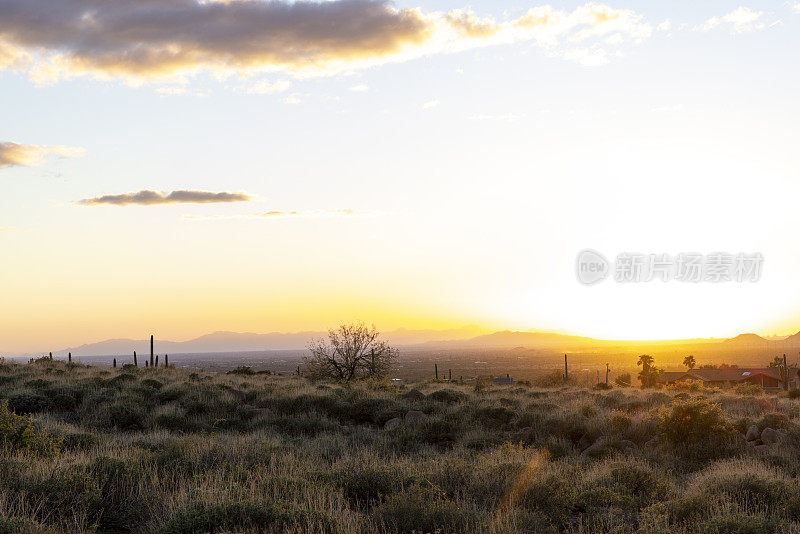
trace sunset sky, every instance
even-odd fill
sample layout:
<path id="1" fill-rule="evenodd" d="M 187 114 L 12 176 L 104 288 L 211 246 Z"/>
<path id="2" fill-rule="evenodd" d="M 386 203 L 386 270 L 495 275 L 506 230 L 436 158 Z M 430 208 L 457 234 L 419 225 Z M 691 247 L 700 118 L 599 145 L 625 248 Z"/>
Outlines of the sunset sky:
<path id="1" fill-rule="evenodd" d="M 800 330 L 800 96 L 800 2 L 581 2 L 439 1 L 385 3 L 362 0 L 335 0 L 322 3 L 194 0 L 0 0 L 0 281 L 0 351 L 46 351 L 116 337 L 186 339 L 217 330 L 261 332 L 327 329 L 350 319 L 373 322 L 380 328 L 448 328 L 474 324 L 489 329 L 538 329 L 614 339 L 652 339 L 793 333 Z M 758 283 L 603 283 L 589 288 L 576 282 L 574 258 L 585 247 L 605 253 L 759 252 L 765 259 Z"/>

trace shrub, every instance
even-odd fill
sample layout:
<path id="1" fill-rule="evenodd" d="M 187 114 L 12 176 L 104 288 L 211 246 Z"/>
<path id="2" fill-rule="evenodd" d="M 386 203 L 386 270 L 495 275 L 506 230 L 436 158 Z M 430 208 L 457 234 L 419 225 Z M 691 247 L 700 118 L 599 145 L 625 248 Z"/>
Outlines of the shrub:
<path id="1" fill-rule="evenodd" d="M 713 517 L 704 522 L 701 526 L 700 532 L 704 534 L 761 534 L 767 532 L 779 532 L 779 525 L 760 514 L 752 515 L 744 515 L 741 513 L 730 513 L 724 515 Z"/>
<path id="2" fill-rule="evenodd" d="M 185 412 L 179 406 L 173 405 L 168 405 L 159 408 L 154 415 L 153 422 L 155 426 L 169 430 L 173 430 L 190 431 L 196 429 L 196 425 L 187 419 Z"/>
<path id="3" fill-rule="evenodd" d="M 131 399 L 121 399 L 103 407 L 105 426 L 119 429 L 120 430 L 138 430 L 144 428 L 145 412 L 143 407 Z"/>
<path id="4" fill-rule="evenodd" d="M 180 511 L 167 521 L 165 525 L 158 531 L 164 534 L 191 534 L 199 532 L 227 532 L 242 531 L 275 532 L 288 531 L 290 526 L 302 523 L 302 514 L 298 511 L 283 505 L 266 502 L 243 501 L 245 502 L 198 502 Z"/>
<path id="5" fill-rule="evenodd" d="M 401 533 L 450 533 L 473 532 L 481 529 L 475 528 L 476 518 L 474 512 L 447 498 L 434 488 L 414 486 L 388 497 L 374 509 L 374 516 L 387 527 L 390 532 Z"/>
<path id="6" fill-rule="evenodd" d="M 531 512 L 540 512 L 543 516 L 548 518 L 552 525 L 561 528 L 567 524 L 576 507 L 578 494 L 578 489 L 572 479 L 554 474 L 550 474 L 535 478 L 525 488 L 520 500 L 520 505 L 525 509 Z"/>
<path id="7" fill-rule="evenodd" d="M 30 418 L 18 415 L 10 411 L 6 400 L 0 400 L 0 447 L 7 450 L 28 453 L 43 456 L 51 456 L 57 453 L 60 445 L 59 440 L 37 429 Z"/>
<path id="8" fill-rule="evenodd" d="M 758 385 L 745 382 L 736 386 L 735 390 L 737 394 L 743 395 L 747 395 L 757 396 L 765 394 L 762 388 Z"/>
<path id="9" fill-rule="evenodd" d="M 366 506 L 376 503 L 385 497 L 396 493 L 413 482 L 413 478 L 408 477 L 401 468 L 393 465 L 371 464 L 364 465 L 360 462 L 352 462 L 337 471 L 335 479 L 338 486 L 341 487 L 346 497 L 357 506 Z"/>
<path id="10" fill-rule="evenodd" d="M 782 429 L 787 427 L 789 422 L 787 415 L 779 412 L 771 412 L 763 415 L 758 424 L 759 429 L 762 429 L 766 427 L 770 427 L 774 429 Z"/>
<path id="11" fill-rule="evenodd" d="M 670 485 L 666 482 L 648 465 L 634 462 L 613 462 L 599 466 L 595 473 L 590 473 L 584 483 L 587 487 L 580 493 L 580 498 L 592 504 L 640 509 L 654 503 L 665 499 L 670 493 Z M 609 502 L 602 502 L 605 497 L 611 497 Z"/>
<path id="12" fill-rule="evenodd" d="M 0 517 L 0 534 L 42 534 L 56 532 L 52 529 L 48 528 L 37 522 L 25 517 Z"/>
<path id="13" fill-rule="evenodd" d="M 157 380 L 150 378 L 149 378 L 142 381 L 141 383 L 144 387 L 145 386 L 154 390 L 159 390 L 163 387 L 163 383 Z"/>
<path id="14" fill-rule="evenodd" d="M 70 451 L 85 451 L 94 447 L 100 443 L 100 439 L 97 435 L 87 432 L 68 432 L 61 437 L 61 445 L 62 449 Z"/>
<path id="15" fill-rule="evenodd" d="M 514 416 L 514 412 L 508 408 L 499 406 L 490 406 L 486 407 L 477 408 L 474 413 L 474 419 L 488 427 L 497 428 L 506 426 L 510 423 Z"/>
<path id="16" fill-rule="evenodd" d="M 467 395 L 458 391 L 447 389 L 441 389 L 430 394 L 426 397 L 434 401 L 450 404 L 461 402 L 467 399 Z"/>
<path id="17" fill-rule="evenodd" d="M 19 393 L 9 396 L 8 401 L 8 407 L 15 412 L 19 414 L 31 414 L 43 411 L 50 407 L 50 400 L 42 394 L 26 392 L 24 393 Z"/>
<path id="18" fill-rule="evenodd" d="M 709 402 L 701 398 L 691 398 L 687 399 L 676 399 L 669 405 L 661 408 L 656 414 L 658 421 L 658 429 L 663 436 L 673 443 L 699 443 L 717 437 L 726 435 L 730 433 L 730 426 L 724 416 L 719 404 Z"/>
<path id="19" fill-rule="evenodd" d="M 114 377 L 109 380 L 109 383 L 113 385 L 125 384 L 123 383 L 135 381 L 136 377 L 134 374 L 123 372 Z"/>
<path id="20" fill-rule="evenodd" d="M 239 366 L 235 368 L 226 372 L 227 375 L 246 375 L 244 376 L 254 375 L 255 373 L 251 367 L 247 366 Z"/>

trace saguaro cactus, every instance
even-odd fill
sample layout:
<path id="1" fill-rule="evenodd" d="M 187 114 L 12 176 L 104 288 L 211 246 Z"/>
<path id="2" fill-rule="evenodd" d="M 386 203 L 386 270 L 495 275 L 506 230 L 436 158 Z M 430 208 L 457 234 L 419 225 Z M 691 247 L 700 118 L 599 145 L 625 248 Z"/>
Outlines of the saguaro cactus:
<path id="1" fill-rule="evenodd" d="M 136 351 L 133 352 L 133 356 L 134 366 L 137 367 L 138 367 L 138 364 Z"/>
<path id="2" fill-rule="evenodd" d="M 152 334 L 150 337 L 150 365 L 152 366 L 154 362 L 154 337 Z"/>
<path id="3" fill-rule="evenodd" d="M 117 366 L 117 361 L 115 357 L 113 360 L 113 367 L 116 368 Z"/>
<path id="4" fill-rule="evenodd" d="M 158 367 L 159 359 L 159 355 L 156 355 L 155 358 L 155 367 Z"/>
<path id="5" fill-rule="evenodd" d="M 69 352 L 68 355 L 68 363 L 72 364 L 72 359 L 71 352 Z"/>
<path id="6" fill-rule="evenodd" d="M 168 358 L 168 354 L 165 354 L 164 363 L 164 367 L 169 367 Z"/>

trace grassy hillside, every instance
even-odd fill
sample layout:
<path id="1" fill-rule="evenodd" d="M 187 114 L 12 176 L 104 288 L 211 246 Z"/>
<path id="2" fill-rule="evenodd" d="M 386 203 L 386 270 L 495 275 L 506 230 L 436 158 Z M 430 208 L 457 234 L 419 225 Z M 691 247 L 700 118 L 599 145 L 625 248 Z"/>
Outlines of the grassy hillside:
<path id="1" fill-rule="evenodd" d="M 417 386 L 426 396 L 415 401 L 402 398 L 410 389 L 379 384 L 348 387 L 310 383 L 301 378 L 233 374 L 217 376 L 162 368 L 108 369 L 43 360 L 27 365 L 0 363 L 0 532 L 515 532 L 800 532 L 800 426 L 800 399 L 750 392 L 595 390 L 574 387 L 544 388 L 527 385 L 504 387 L 424 383 Z"/>

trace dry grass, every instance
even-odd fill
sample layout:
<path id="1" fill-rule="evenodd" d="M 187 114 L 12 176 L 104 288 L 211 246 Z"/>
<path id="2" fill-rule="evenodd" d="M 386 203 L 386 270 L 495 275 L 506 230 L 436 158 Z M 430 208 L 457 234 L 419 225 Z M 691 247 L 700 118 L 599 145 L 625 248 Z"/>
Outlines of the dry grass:
<path id="1" fill-rule="evenodd" d="M 170 369 L 108 369 L 43 361 L 32 364 L 0 364 L 0 395 L 16 412 L 31 412 L 38 440 L 51 438 L 61 443 L 56 454 L 36 453 L 5 440 L 0 458 L 0 532 L 483 532 L 800 532 L 800 432 L 797 425 L 800 400 L 770 395 L 743 395 L 726 391 L 642 391 L 630 388 L 599 392 L 584 388 L 486 387 L 481 391 L 455 384 L 425 383 L 416 385 L 428 397 L 413 403 L 400 398 L 407 389 L 381 384 L 351 386 L 310 383 L 301 378 L 258 375 L 210 375 Z M 750 425 L 781 427 L 786 432 L 778 446 L 749 447 L 741 434 Z M 413 409 L 426 413 L 424 420 L 384 431 L 384 423 Z M 690 433 L 666 425 L 690 425 Z"/>

